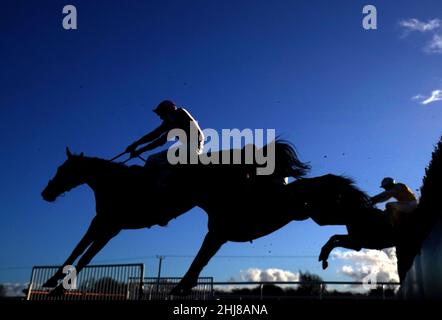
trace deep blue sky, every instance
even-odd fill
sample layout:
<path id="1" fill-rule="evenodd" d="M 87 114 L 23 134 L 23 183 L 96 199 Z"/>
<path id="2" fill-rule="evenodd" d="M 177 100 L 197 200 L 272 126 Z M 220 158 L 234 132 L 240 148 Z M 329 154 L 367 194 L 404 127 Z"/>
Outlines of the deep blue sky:
<path id="1" fill-rule="evenodd" d="M 94 213 L 93 193 L 86 187 L 78 188 L 52 204 L 42 201 L 40 192 L 65 158 L 65 146 L 88 155 L 110 158 L 160 122 L 150 110 L 162 99 L 170 97 L 193 112 L 203 128 L 275 128 L 277 133 L 295 144 L 303 160 L 310 161 L 313 176 L 326 173 L 345 174 L 354 178 L 360 187 L 371 194 L 379 192 L 379 180 L 386 175 L 393 176 L 415 189 L 419 187 L 434 144 L 442 132 L 442 101 L 422 105 L 410 98 L 418 94 L 430 95 L 433 90 L 442 89 L 442 55 L 423 52 L 431 37 L 430 33 L 410 32 L 406 37 L 398 23 L 403 19 L 416 18 L 422 21 L 442 17 L 442 3 L 438 1 L 368 1 L 378 9 L 378 31 L 366 31 L 361 27 L 363 1 L 193 1 L 2 1 L 0 11 L 0 140 L 2 151 L 0 162 L 0 282 L 27 281 L 32 264 L 61 264 L 85 231 Z M 311 222 L 294 222 L 280 231 L 252 243 L 228 243 L 203 272 L 220 280 L 238 276 L 240 271 L 252 267 L 266 268 L 275 267 L 293 271 L 310 270 L 328 280 L 345 279 L 336 271 L 340 262 L 334 261 L 327 272 L 323 272 L 315 258 L 324 242 L 337 231 L 343 232 L 343 228 L 319 227 Z M 164 228 L 122 232 L 93 261 L 146 262 L 148 275 L 155 275 L 157 259 L 147 257 L 158 255 L 195 255 L 206 231 L 206 215 L 196 208 Z M 62 28 L 62 7 L 73 3 L 78 9 L 78 30 L 68 32 Z M 190 264 L 190 258 L 167 258 L 164 263 L 164 275 L 181 276 Z M 228 259 L 227 255 L 267 256 Z M 273 258 L 280 255 L 307 256 L 303 258 Z"/>

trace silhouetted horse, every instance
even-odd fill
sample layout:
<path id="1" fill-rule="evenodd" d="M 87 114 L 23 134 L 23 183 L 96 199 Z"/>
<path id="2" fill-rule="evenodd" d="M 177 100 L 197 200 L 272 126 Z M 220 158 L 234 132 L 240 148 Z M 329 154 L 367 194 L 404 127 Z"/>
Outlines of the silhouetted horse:
<path id="1" fill-rule="evenodd" d="M 326 244 L 322 247 L 319 259 L 322 263 L 324 270 L 328 265 L 327 259 L 330 253 L 335 247 L 342 247 L 355 250 L 359 250 L 363 248 L 376 249 L 382 249 L 395 246 L 398 233 L 388 221 L 383 211 L 376 208 L 371 204 L 370 197 L 353 185 L 353 181 L 344 177 L 329 174 L 321 177 L 297 180 L 288 185 L 293 201 L 291 208 L 308 216 L 319 225 L 345 225 L 349 234 L 333 235 Z"/>
<path id="2" fill-rule="evenodd" d="M 328 255 L 336 246 L 357 250 L 363 248 L 380 249 L 395 246 L 399 238 L 398 230 L 389 224 L 382 211 L 373 207 L 367 195 L 354 186 L 350 179 L 333 175 L 298 179 L 286 185 L 282 179 L 287 176 L 302 178 L 309 168 L 298 159 L 295 152 L 288 144 L 276 142 L 276 165 L 274 174 L 269 176 L 254 176 L 256 165 L 199 165 L 167 166 L 165 175 L 159 170 L 145 170 L 137 166 L 130 167 L 100 159 L 74 155 L 67 151 L 68 159 L 59 169 L 42 194 L 45 200 L 54 201 L 58 195 L 84 183 L 88 184 L 95 192 L 97 213 L 85 235 L 64 264 L 69 266 L 87 249 L 78 262 L 77 273 L 81 270 L 106 243 L 123 229 L 132 229 L 150 227 L 156 224 L 163 225 L 194 207 L 199 205 L 208 215 L 208 232 L 198 253 L 181 282 L 172 290 L 171 294 L 186 294 L 195 285 L 200 272 L 222 245 L 228 241 L 245 242 L 270 234 L 294 220 L 303 220 L 311 218 L 320 225 L 346 225 L 349 234 L 332 236 L 322 248 L 319 259 L 326 269 Z M 53 287 L 63 276 L 61 268 L 44 286 Z"/>
<path id="3" fill-rule="evenodd" d="M 128 166 L 96 158 L 87 157 L 82 154 L 73 156 L 67 148 L 67 160 L 59 167 L 55 176 L 41 194 L 46 201 L 55 201 L 59 195 L 83 184 L 87 184 L 94 192 L 96 203 L 96 213 L 86 233 L 63 265 L 72 265 L 81 254 L 76 268 L 77 273 L 115 236 L 122 230 L 149 227 L 157 224 L 163 227 L 169 221 L 197 206 L 203 208 L 209 216 L 209 231 L 199 252 L 183 280 L 172 293 L 185 293 L 195 284 L 200 271 L 222 244 L 228 241 L 248 241 L 273 232 L 293 220 L 293 216 L 283 200 L 284 177 L 301 177 L 307 172 L 308 166 L 299 160 L 293 148 L 284 142 L 275 142 L 275 172 L 268 176 L 255 176 L 257 165 L 163 165 L 156 170 L 152 168 L 145 169 L 138 166 Z M 61 267 L 43 286 L 55 287 L 63 275 Z M 269 220 L 267 214 L 276 213 L 273 219 Z M 294 217 L 302 220 L 308 217 Z"/>
<path id="4" fill-rule="evenodd" d="M 372 207 L 367 195 L 352 186 L 350 180 L 332 175 L 310 179 L 302 179 L 294 182 L 288 186 L 293 191 L 293 198 L 298 200 L 297 209 L 304 207 L 311 218 L 320 225 L 347 225 L 348 235 L 334 235 L 322 248 L 319 260 L 323 262 L 323 267 L 327 268 L 327 258 L 333 248 L 342 247 L 357 250 L 362 248 L 381 249 L 395 246 L 398 262 L 398 272 L 400 280 L 404 279 L 416 256 L 419 252 L 422 244 L 433 228 L 436 222 L 442 216 L 442 203 L 441 199 L 442 183 L 442 136 L 433 151 L 431 161 L 426 169 L 421 188 L 421 196 L 417 208 L 409 214 L 403 214 L 398 224 L 393 227 L 387 220 L 382 211 Z"/>
<path id="5" fill-rule="evenodd" d="M 320 225 L 345 225 L 349 233 L 344 235 L 334 235 L 322 248 L 319 259 L 323 264 L 323 269 L 327 268 L 327 259 L 331 251 L 338 246 L 356 250 L 363 248 L 380 249 L 391 247 L 396 244 L 397 232 L 387 221 L 383 212 L 373 207 L 368 196 L 353 185 L 350 179 L 330 174 L 314 178 L 302 178 L 283 186 L 269 188 L 269 184 L 262 184 L 258 180 L 249 188 L 235 188 L 232 193 L 224 192 L 223 196 L 229 194 L 229 201 L 220 201 L 217 196 L 199 204 L 209 215 L 209 231 L 197 256 L 180 284 L 171 293 L 184 293 L 191 287 L 195 285 L 198 276 L 202 269 L 223 244 L 229 241 L 241 242 L 250 241 L 275 231 L 294 220 L 304 220 L 310 218 Z"/>

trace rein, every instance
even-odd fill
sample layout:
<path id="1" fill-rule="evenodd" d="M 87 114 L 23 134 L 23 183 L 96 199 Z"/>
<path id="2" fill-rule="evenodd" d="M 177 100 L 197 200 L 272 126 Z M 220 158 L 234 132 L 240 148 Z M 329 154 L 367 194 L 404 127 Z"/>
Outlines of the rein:
<path id="1" fill-rule="evenodd" d="M 127 153 L 126 151 L 123 152 L 110 159 L 109 161 L 113 161 L 119 158 Z M 124 164 L 130 160 L 134 158 L 130 157 L 120 163 Z M 145 159 L 139 155 L 137 157 L 143 161 L 144 162 L 146 162 L 146 159 Z"/>

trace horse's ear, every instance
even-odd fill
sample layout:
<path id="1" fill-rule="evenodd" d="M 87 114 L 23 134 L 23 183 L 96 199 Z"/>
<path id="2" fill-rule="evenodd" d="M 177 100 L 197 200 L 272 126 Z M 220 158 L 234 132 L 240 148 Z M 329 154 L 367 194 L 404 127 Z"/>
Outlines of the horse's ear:
<path id="1" fill-rule="evenodd" d="M 71 158 L 72 156 L 72 154 L 69 148 L 70 147 L 66 147 L 66 154 L 68 158 Z"/>
<path id="2" fill-rule="evenodd" d="M 84 156 L 84 152 L 81 152 L 79 156 L 82 157 Z"/>

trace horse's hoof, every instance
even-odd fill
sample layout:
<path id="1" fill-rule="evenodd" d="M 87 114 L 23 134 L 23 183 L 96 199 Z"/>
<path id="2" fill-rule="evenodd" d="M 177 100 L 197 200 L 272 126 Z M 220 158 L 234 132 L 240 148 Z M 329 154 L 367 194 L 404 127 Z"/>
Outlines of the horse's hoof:
<path id="1" fill-rule="evenodd" d="M 179 291 L 181 291 L 181 288 L 179 284 L 175 286 L 169 293 L 169 295 L 178 295 Z"/>
<path id="2" fill-rule="evenodd" d="M 169 295 L 176 296 L 186 296 L 190 294 L 192 289 L 188 288 L 181 287 L 178 285 L 170 291 Z"/>
<path id="3" fill-rule="evenodd" d="M 61 284 L 54 288 L 56 289 L 51 290 L 48 294 L 48 296 L 53 297 L 59 297 L 63 295 L 64 295 L 65 291 L 66 291 Z"/>
<path id="4" fill-rule="evenodd" d="M 179 296 L 181 291 L 181 289 L 177 287 L 176 287 L 172 289 L 169 293 L 170 296 Z"/>
<path id="5" fill-rule="evenodd" d="M 327 269 L 328 265 L 328 262 L 325 260 L 322 261 L 322 266 L 323 270 Z"/>
<path id="6" fill-rule="evenodd" d="M 331 249 L 327 247 L 323 246 L 325 247 L 321 248 L 320 254 L 319 257 L 319 261 L 323 261 L 328 259 L 331 252 Z"/>

